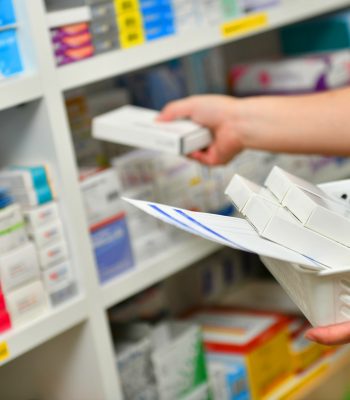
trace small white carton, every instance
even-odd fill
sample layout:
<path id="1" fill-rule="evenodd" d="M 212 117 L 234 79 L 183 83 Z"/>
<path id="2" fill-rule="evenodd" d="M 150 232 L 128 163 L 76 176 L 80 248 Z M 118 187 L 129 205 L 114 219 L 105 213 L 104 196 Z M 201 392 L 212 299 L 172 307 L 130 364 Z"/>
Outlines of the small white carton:
<path id="1" fill-rule="evenodd" d="M 27 285 L 21 287 L 10 293 L 6 297 L 7 308 L 11 316 L 11 320 L 15 327 L 24 323 L 26 323 L 41 315 L 47 308 L 47 298 L 41 281 L 37 280 Z"/>
<path id="2" fill-rule="evenodd" d="M 28 234 L 34 241 L 38 249 L 41 249 L 56 242 L 61 241 L 64 237 L 63 228 L 61 222 L 58 220 L 32 231 Z"/>
<path id="3" fill-rule="evenodd" d="M 6 293 L 22 285 L 39 278 L 39 265 L 35 246 L 29 242 L 23 246 L 3 255 L 0 256 L 0 274 L 1 286 L 4 292 Z"/>
<path id="4" fill-rule="evenodd" d="M 350 258 L 350 249 L 305 227 L 285 208 L 260 196 L 253 196 L 248 202 L 245 208 L 245 214 L 250 223 L 257 229 L 259 235 L 276 243 L 280 244 L 332 269 L 343 269 L 348 268 Z M 321 270 L 325 268 L 320 266 Z"/>
<path id="5" fill-rule="evenodd" d="M 29 209 L 24 212 L 24 216 L 28 224 L 29 230 L 34 230 L 56 220 L 60 218 L 59 213 L 58 206 L 56 202 L 52 202 L 30 209 Z"/>
<path id="6" fill-rule="evenodd" d="M 212 140 L 210 131 L 191 121 L 157 122 L 158 112 L 151 110 L 128 105 L 102 115 L 93 119 L 93 136 L 97 139 L 118 143 L 135 147 L 145 148 L 175 154 L 188 154 L 194 151 L 202 149 L 208 146 Z"/>
<path id="7" fill-rule="evenodd" d="M 277 200 L 274 196 L 270 191 L 251 181 L 241 176 L 236 174 L 231 180 L 225 191 L 225 193 L 231 200 L 240 213 L 244 213 L 244 209 L 249 199 L 254 195 L 260 195 L 266 198 L 276 202 Z"/>
<path id="8" fill-rule="evenodd" d="M 58 242 L 48 246 L 40 250 L 39 253 L 40 266 L 43 270 L 50 267 L 58 264 L 64 261 L 68 258 L 68 250 L 66 242 L 62 240 Z"/>
<path id="9" fill-rule="evenodd" d="M 317 186 L 299 177 L 293 175 L 274 165 L 265 182 L 265 186 L 273 193 L 281 203 L 291 187 L 296 186 L 300 187 L 322 197 L 333 199 L 334 201 L 338 201 L 334 196 L 334 198 L 330 196 L 325 192 Z"/>
<path id="10" fill-rule="evenodd" d="M 322 197 L 296 186 L 290 188 L 283 201 L 283 205 L 289 209 L 301 222 L 304 226 L 344 245 L 350 247 L 350 208 L 344 203 L 343 205 L 329 199 Z"/>

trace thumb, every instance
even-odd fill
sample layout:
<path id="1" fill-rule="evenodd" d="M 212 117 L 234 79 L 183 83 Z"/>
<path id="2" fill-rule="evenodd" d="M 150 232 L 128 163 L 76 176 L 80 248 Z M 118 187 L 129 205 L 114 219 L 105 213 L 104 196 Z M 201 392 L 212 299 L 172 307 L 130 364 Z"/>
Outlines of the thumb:
<path id="1" fill-rule="evenodd" d="M 191 117 L 194 108 L 193 99 L 188 98 L 184 99 L 171 102 L 165 106 L 158 116 L 156 121 L 162 122 L 166 122 L 182 118 Z"/>

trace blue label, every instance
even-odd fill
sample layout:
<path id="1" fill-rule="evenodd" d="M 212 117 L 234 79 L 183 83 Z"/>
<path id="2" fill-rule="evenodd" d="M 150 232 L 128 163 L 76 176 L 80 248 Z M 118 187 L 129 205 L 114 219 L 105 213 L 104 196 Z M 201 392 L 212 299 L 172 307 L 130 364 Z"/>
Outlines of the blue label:
<path id="1" fill-rule="evenodd" d="M 32 183 L 34 189 L 49 185 L 48 181 L 45 167 L 41 166 L 37 167 L 17 166 L 13 168 L 16 169 L 26 171 L 31 174 Z"/>
<path id="2" fill-rule="evenodd" d="M 47 185 L 39 188 L 36 188 L 35 191 L 37 197 L 37 201 L 38 205 L 39 205 L 52 201 L 53 199 L 51 188 Z"/>
<path id="3" fill-rule="evenodd" d="M 16 18 L 13 4 L 12 0 L 0 0 L 0 27 L 4 27 L 8 25 L 12 25 L 16 23 Z"/>
<path id="4" fill-rule="evenodd" d="M 133 267 L 134 263 L 127 226 L 125 218 L 113 222 L 91 233 L 93 243 L 100 282 L 104 283 L 117 276 L 121 273 Z"/>
<path id="5" fill-rule="evenodd" d="M 14 75 L 19 73 L 23 71 L 23 67 L 18 46 L 17 39 L 16 31 L 13 29 L 8 29 L 10 30 L 0 31 L 0 79 L 4 77 L 6 78 Z"/>

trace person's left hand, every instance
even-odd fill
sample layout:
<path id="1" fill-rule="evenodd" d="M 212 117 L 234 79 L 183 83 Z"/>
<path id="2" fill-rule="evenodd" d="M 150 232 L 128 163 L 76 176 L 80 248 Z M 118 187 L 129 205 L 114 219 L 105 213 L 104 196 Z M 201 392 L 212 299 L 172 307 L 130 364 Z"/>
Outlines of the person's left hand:
<path id="1" fill-rule="evenodd" d="M 340 323 L 341 324 L 332 325 L 324 327 L 319 327 L 313 328 L 308 330 L 305 336 L 308 339 L 324 345 L 340 345 L 350 343 L 350 322 Z"/>

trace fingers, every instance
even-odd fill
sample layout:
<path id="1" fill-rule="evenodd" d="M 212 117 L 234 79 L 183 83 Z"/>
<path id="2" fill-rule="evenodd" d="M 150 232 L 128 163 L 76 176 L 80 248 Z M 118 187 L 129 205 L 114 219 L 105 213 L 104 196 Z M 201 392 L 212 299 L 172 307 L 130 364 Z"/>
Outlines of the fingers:
<path id="1" fill-rule="evenodd" d="M 187 98 L 185 99 L 171 102 L 165 106 L 163 110 L 160 113 L 157 119 L 158 121 L 165 122 L 170 121 L 181 118 L 190 117 L 193 111 L 194 105 L 194 100 L 191 98 Z"/>
<path id="2" fill-rule="evenodd" d="M 323 327 L 314 328 L 307 331 L 306 336 L 307 339 L 326 345 L 338 345 L 343 344 L 350 343 L 350 321 L 345 323 Z"/>

